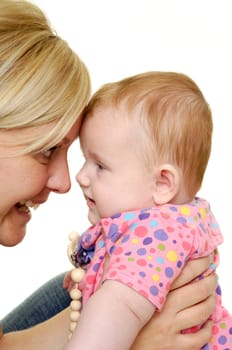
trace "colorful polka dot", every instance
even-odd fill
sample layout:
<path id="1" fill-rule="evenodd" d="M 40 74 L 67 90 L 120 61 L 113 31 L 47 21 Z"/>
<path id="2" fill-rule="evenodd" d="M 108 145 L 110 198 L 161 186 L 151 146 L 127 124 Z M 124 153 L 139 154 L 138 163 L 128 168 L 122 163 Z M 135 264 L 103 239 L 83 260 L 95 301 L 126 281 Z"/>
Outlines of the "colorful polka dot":
<path id="1" fill-rule="evenodd" d="M 158 255 L 155 259 L 157 263 L 161 265 L 165 263 L 163 262 L 165 262 L 163 257 L 159 256 Z"/>
<path id="2" fill-rule="evenodd" d="M 156 274 L 152 275 L 152 280 L 155 282 L 159 282 L 160 278 L 160 276 Z"/>
<path id="3" fill-rule="evenodd" d="M 154 232 L 154 236 L 157 240 L 161 241 L 165 241 L 168 240 L 168 235 L 163 229 L 159 229 L 155 231 Z"/>
<path id="4" fill-rule="evenodd" d="M 149 222 L 149 226 L 152 228 L 154 228 L 158 226 L 158 221 L 156 220 L 152 220 Z"/>
<path id="5" fill-rule="evenodd" d="M 137 237 L 145 237 L 147 235 L 148 229 L 144 226 L 139 226 L 135 228 L 134 233 Z"/>
<path id="6" fill-rule="evenodd" d="M 159 291 L 157 287 L 155 286 L 151 286 L 150 288 L 150 292 L 153 296 L 157 296 L 159 293 Z"/>
<path id="7" fill-rule="evenodd" d="M 124 220 L 127 221 L 133 220 L 136 216 L 137 215 L 133 212 L 129 212 L 129 213 L 124 214 Z"/>
<path id="8" fill-rule="evenodd" d="M 165 267 L 165 274 L 167 278 L 171 278 L 174 274 L 174 272 L 172 268 L 171 267 L 167 267 L 166 269 Z"/>
<path id="9" fill-rule="evenodd" d="M 166 256 L 168 261 L 175 262 L 177 261 L 178 257 L 177 253 L 175 251 L 171 250 L 167 252 Z"/>
<path id="10" fill-rule="evenodd" d="M 206 217 L 206 213 L 204 208 L 200 208 L 199 211 L 202 219 L 204 219 Z"/>
<path id="11" fill-rule="evenodd" d="M 146 255 L 146 249 L 142 248 L 141 248 L 137 250 L 137 253 L 139 256 Z"/>
<path id="12" fill-rule="evenodd" d="M 143 241 L 143 245 L 150 245 L 153 241 L 154 240 L 150 237 L 146 237 Z"/>
<path id="13" fill-rule="evenodd" d="M 144 220 L 150 217 L 150 213 L 149 212 L 145 212 L 140 214 L 139 214 L 138 218 L 140 219 L 138 220 Z"/>
<path id="14" fill-rule="evenodd" d="M 163 251 L 165 250 L 165 245 L 163 244 L 158 244 L 157 247 L 158 250 Z"/>
<path id="15" fill-rule="evenodd" d="M 189 216 L 191 213 L 191 209 L 187 206 L 181 206 L 180 209 L 180 213 L 186 216 Z"/>

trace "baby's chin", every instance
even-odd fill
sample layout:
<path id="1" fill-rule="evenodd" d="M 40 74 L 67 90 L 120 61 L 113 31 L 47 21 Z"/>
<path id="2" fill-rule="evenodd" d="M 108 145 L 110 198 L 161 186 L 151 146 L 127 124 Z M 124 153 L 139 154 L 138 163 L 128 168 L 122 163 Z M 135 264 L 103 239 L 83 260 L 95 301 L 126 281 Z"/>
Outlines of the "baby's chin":
<path id="1" fill-rule="evenodd" d="M 120 215 L 121 211 L 119 211 L 111 213 L 101 213 L 101 215 L 95 211 L 94 211 L 90 209 L 88 213 L 88 219 L 91 224 L 92 225 L 94 226 L 100 223 L 101 220 L 106 219 L 111 217 Z"/>
<path id="2" fill-rule="evenodd" d="M 90 211 L 89 210 L 88 219 L 92 226 L 93 224 L 94 226 L 98 224 L 99 224 L 99 223 L 101 219 L 96 213 L 93 213 Z"/>

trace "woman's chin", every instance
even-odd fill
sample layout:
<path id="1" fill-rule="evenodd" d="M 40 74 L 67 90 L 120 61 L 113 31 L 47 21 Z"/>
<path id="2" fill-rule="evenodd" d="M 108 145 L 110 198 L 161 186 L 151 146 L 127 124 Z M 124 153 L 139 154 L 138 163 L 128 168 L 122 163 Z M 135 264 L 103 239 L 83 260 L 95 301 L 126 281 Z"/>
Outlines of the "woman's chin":
<path id="1" fill-rule="evenodd" d="M 6 247 L 11 247 L 15 246 L 20 243 L 24 238 L 26 234 L 26 225 L 23 225 L 23 227 L 7 227 L 9 228 L 4 227 L 0 227 L 0 244 Z"/>
<path id="2" fill-rule="evenodd" d="M 12 245 L 10 246 L 15 246 L 23 241 L 24 238 L 26 234 L 26 228 L 25 231 L 23 233 L 21 232 L 16 235 L 18 236 L 14 238 L 16 239 L 12 241 Z"/>

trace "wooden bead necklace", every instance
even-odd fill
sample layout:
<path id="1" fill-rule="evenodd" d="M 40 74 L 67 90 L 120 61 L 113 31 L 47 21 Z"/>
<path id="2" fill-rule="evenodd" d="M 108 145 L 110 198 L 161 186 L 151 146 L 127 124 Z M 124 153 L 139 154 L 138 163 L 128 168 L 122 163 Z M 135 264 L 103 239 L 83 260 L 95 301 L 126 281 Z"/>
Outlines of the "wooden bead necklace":
<path id="1" fill-rule="evenodd" d="M 78 320 L 80 316 L 81 306 L 82 306 L 81 299 L 82 295 L 80 290 L 78 288 L 79 283 L 83 280 L 85 274 L 85 270 L 79 267 L 75 267 L 71 272 L 70 276 L 74 286 L 73 287 L 69 293 L 72 300 L 70 304 L 71 311 L 70 314 L 70 322 L 68 338 L 69 339 L 71 338 L 74 331 L 77 325 Z M 69 259 L 74 266 L 75 266 L 72 258 L 71 257 L 77 246 L 78 241 L 79 237 L 78 233 L 73 231 L 69 235 L 70 244 L 68 246 L 68 255 Z"/>

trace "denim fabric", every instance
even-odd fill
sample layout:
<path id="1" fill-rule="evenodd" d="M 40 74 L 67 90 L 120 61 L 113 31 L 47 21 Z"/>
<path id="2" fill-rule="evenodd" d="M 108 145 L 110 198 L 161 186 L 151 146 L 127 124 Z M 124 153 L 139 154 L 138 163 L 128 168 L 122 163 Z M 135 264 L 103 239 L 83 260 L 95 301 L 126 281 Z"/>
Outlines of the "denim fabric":
<path id="1" fill-rule="evenodd" d="M 4 333 L 17 330 L 25 329 L 42 322 L 50 318 L 67 307 L 70 303 L 71 300 L 69 294 L 62 286 L 65 273 L 63 273 L 50 280 L 33 293 L 18 306 L 14 309 L 7 315 L 1 320 L 1 325 Z"/>

